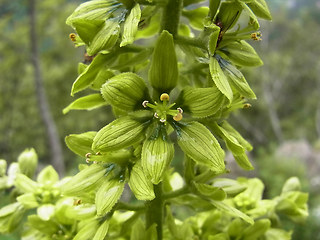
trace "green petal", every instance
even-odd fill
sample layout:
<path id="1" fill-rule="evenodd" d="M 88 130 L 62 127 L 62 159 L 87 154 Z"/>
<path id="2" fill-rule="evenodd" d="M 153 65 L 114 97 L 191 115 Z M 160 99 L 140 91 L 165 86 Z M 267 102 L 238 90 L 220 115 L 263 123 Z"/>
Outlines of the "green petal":
<path id="1" fill-rule="evenodd" d="M 144 125 L 128 116 L 125 116 L 115 120 L 100 130 L 94 138 L 92 147 L 94 151 L 98 152 L 99 151 L 109 151 L 118 150 L 122 148 L 128 147 L 134 144 L 143 140 L 144 138 Z"/>
<path id="2" fill-rule="evenodd" d="M 123 31 L 122 40 L 120 44 L 120 47 L 125 46 L 134 42 L 134 38 L 136 33 L 138 29 L 138 25 L 140 20 L 141 14 L 140 6 L 141 5 L 137 4 L 131 9 L 129 16 L 126 19 L 124 25 Z"/>
<path id="3" fill-rule="evenodd" d="M 91 131 L 89 132 L 87 132 L 79 134 L 74 134 L 68 135 L 65 139 L 66 144 L 70 150 L 82 157 L 86 157 L 84 156 L 88 153 L 93 153 L 92 149 L 91 148 L 93 141 L 94 138 L 97 132 Z"/>
<path id="4" fill-rule="evenodd" d="M 144 173 L 141 165 L 141 161 L 138 161 L 131 170 L 129 184 L 130 188 L 138 200 L 151 200 L 155 198 L 154 190 L 153 189 L 153 185 L 149 178 L 146 177 L 145 173 Z"/>
<path id="5" fill-rule="evenodd" d="M 117 202 L 121 196 L 124 188 L 124 181 L 120 181 L 117 179 L 106 179 L 99 188 L 96 194 L 95 202 L 97 209 L 97 215 L 104 215 L 109 212 L 112 208 Z"/>
<path id="6" fill-rule="evenodd" d="M 176 130 L 178 135 L 178 143 L 182 150 L 190 157 L 199 164 L 203 164 L 209 167 L 213 172 L 218 173 L 216 174 L 225 172 L 224 157 L 224 152 L 216 139 L 207 128 L 203 125 L 197 122 L 191 122 L 185 125 L 180 125 L 176 126 Z"/>
<path id="7" fill-rule="evenodd" d="M 142 107 L 142 101 L 149 99 L 148 95 L 148 91 L 143 79 L 137 75 L 133 73 L 123 73 L 115 76 L 105 83 L 101 88 L 101 92 L 106 101 L 111 103 L 112 106 L 120 109 L 124 111 L 131 111 L 136 110 Z"/>
<path id="8" fill-rule="evenodd" d="M 157 184 L 162 181 L 164 173 L 172 160 L 174 155 L 174 149 L 173 144 L 166 140 L 159 134 L 158 138 L 153 139 L 149 139 L 144 142 L 142 149 L 141 159 L 141 163 L 143 170 L 146 175 L 151 181 L 153 184 Z"/>

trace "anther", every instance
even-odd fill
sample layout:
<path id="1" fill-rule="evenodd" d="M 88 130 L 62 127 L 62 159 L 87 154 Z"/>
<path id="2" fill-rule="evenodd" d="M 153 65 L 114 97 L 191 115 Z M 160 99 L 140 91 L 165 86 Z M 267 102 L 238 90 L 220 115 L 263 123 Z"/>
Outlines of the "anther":
<path id="1" fill-rule="evenodd" d="M 69 33 L 69 37 L 74 43 L 76 40 L 76 34 L 75 33 L 71 33 L 70 35 Z"/>
<path id="2" fill-rule="evenodd" d="M 160 100 L 163 101 L 169 101 L 169 95 L 167 93 L 163 93 L 162 95 L 161 93 Z"/>
<path id="3" fill-rule="evenodd" d="M 91 153 L 87 153 L 85 156 L 86 158 L 90 158 L 92 154 Z"/>
<path id="4" fill-rule="evenodd" d="M 183 113 L 183 109 L 179 107 L 179 108 L 176 109 L 180 112 L 179 113 L 183 114 L 181 113 Z"/>
<path id="5" fill-rule="evenodd" d="M 90 159 L 88 158 L 86 158 L 86 163 L 90 163 Z"/>
<path id="6" fill-rule="evenodd" d="M 146 100 L 144 102 L 143 100 L 142 106 L 145 108 L 147 108 L 147 104 L 150 102 Z"/>
<path id="7" fill-rule="evenodd" d="M 251 104 L 247 103 L 245 104 L 244 104 L 243 108 L 246 109 L 246 108 L 250 108 L 251 106 Z"/>
<path id="8" fill-rule="evenodd" d="M 160 122 L 164 123 L 165 121 L 166 123 L 166 119 L 160 119 Z"/>
<path id="9" fill-rule="evenodd" d="M 154 115 L 155 118 L 159 118 L 158 114 L 155 112 Z"/>
<path id="10" fill-rule="evenodd" d="M 180 113 L 176 113 L 178 114 L 172 118 L 176 121 L 178 121 L 182 120 L 183 116 L 182 113 L 178 112 Z"/>

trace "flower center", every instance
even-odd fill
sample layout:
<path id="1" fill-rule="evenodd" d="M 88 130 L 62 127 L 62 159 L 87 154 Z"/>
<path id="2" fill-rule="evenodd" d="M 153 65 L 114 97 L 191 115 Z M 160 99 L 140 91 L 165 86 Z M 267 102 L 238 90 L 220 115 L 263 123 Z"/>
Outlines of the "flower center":
<path id="1" fill-rule="evenodd" d="M 175 105 L 176 103 L 169 104 L 169 96 L 167 93 L 163 93 L 160 97 L 160 101 L 159 103 L 155 101 L 154 104 L 149 103 L 148 101 L 144 101 L 142 104 L 145 108 L 149 107 L 149 108 L 153 109 L 155 118 L 159 119 L 160 122 L 165 123 L 170 115 L 175 121 L 179 121 L 182 119 L 182 115 L 183 111 L 181 108 L 173 109 L 172 109 Z"/>

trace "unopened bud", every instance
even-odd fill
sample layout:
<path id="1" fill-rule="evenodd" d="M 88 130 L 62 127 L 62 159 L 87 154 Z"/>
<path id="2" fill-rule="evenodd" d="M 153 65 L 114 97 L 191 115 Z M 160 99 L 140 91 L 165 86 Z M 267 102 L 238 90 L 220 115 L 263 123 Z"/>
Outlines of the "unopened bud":
<path id="1" fill-rule="evenodd" d="M 163 93 L 162 95 L 161 93 L 160 100 L 163 101 L 169 101 L 169 95 L 167 93 Z"/>
<path id="2" fill-rule="evenodd" d="M 38 158 L 36 153 L 34 149 L 33 148 L 31 149 L 27 149 L 19 155 L 18 160 L 19 168 L 21 172 L 22 173 L 31 178 L 32 178 L 34 174 L 37 167 L 38 162 Z"/>

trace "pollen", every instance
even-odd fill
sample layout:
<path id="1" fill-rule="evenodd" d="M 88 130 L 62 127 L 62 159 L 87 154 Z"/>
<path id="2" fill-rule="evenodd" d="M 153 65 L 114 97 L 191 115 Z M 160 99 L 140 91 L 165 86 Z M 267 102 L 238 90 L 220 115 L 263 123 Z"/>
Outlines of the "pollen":
<path id="1" fill-rule="evenodd" d="M 163 93 L 162 95 L 161 93 L 160 100 L 163 101 L 169 101 L 169 95 L 167 93 Z"/>
<path id="2" fill-rule="evenodd" d="M 69 37 L 74 43 L 76 40 L 76 34 L 75 33 L 71 33 L 70 35 L 69 33 Z"/>
<path id="3" fill-rule="evenodd" d="M 251 39 L 253 39 L 255 41 L 261 41 L 262 40 L 261 36 L 263 35 L 259 32 L 255 32 L 257 33 L 252 33 L 251 35 Z"/>

